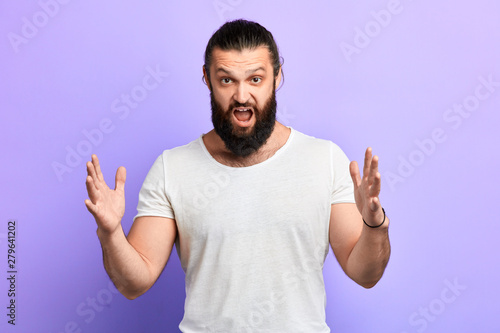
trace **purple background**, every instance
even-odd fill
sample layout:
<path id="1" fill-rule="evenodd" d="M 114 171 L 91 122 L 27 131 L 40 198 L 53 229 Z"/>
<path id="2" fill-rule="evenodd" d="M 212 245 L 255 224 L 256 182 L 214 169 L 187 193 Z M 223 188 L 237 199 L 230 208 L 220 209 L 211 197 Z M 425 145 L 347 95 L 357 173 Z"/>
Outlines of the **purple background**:
<path id="1" fill-rule="evenodd" d="M 1 116 L 0 229 L 1 273 L 0 284 L 1 332 L 175 332 L 183 314 L 184 278 L 176 252 L 152 290 L 132 302 L 117 294 L 104 270 L 94 220 L 85 208 L 85 162 L 93 152 L 99 156 L 107 182 L 114 187 L 114 174 L 120 165 L 127 167 L 125 230 L 129 230 L 136 208 L 139 189 L 155 158 L 164 150 L 187 143 L 211 129 L 209 94 L 201 80 L 204 48 L 211 34 L 227 19 L 242 18 L 258 21 L 274 33 L 284 60 L 285 83 L 277 95 L 280 121 L 302 132 L 336 142 L 352 160 L 360 161 L 368 145 L 380 156 L 383 185 L 381 200 L 391 220 L 392 256 L 383 279 L 370 291 L 356 285 L 345 276 L 330 251 L 324 270 L 328 296 L 327 321 L 333 332 L 409 332 L 499 332 L 500 292 L 498 191 L 500 160 L 498 156 L 500 88 L 500 2 L 494 0 L 372 1 L 366 4 L 350 1 L 257 1 L 239 0 L 195 1 L 1 1 L 0 6 L 0 100 Z M 7 220 L 17 218 L 17 326 L 7 325 Z M 169 73 L 148 91 L 141 87 L 150 69 Z M 124 94 L 133 94 L 138 102 L 129 108 L 120 100 Z M 108 133 L 96 134 L 100 124 Z M 94 133 L 93 143 L 84 133 Z"/>

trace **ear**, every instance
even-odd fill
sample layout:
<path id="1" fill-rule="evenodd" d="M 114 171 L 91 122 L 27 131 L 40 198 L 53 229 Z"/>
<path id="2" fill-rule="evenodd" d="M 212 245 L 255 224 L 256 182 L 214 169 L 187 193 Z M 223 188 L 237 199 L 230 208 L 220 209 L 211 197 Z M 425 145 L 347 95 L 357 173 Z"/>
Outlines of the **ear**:
<path id="1" fill-rule="evenodd" d="M 205 82 L 206 83 L 209 90 L 211 91 L 212 89 L 211 90 L 210 80 L 209 80 L 207 72 L 205 68 L 205 65 L 202 66 L 204 78 Z"/>
<path id="2" fill-rule="evenodd" d="M 280 66 L 278 74 L 275 79 L 275 89 L 277 90 L 279 87 L 280 82 L 281 84 L 282 75 L 281 66 Z"/>

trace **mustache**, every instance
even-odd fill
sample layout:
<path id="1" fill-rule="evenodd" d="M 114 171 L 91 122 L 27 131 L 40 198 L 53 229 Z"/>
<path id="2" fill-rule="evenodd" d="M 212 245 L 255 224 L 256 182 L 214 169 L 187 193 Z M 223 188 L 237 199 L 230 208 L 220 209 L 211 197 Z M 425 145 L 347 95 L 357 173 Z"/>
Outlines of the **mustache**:
<path id="1" fill-rule="evenodd" d="M 234 102 L 229 106 L 229 110 L 231 110 L 235 108 L 242 107 L 256 109 L 256 106 L 254 104 L 250 103 L 246 103 Z"/>

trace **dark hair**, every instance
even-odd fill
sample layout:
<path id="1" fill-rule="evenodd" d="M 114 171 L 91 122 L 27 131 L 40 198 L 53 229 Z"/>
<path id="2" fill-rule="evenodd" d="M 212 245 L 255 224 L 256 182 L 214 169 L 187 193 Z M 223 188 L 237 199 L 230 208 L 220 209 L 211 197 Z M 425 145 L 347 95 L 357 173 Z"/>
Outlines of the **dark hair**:
<path id="1" fill-rule="evenodd" d="M 241 51 L 245 49 L 254 49 L 260 46 L 266 46 L 269 50 L 271 60 L 273 67 L 274 78 L 278 76 L 280 68 L 282 64 L 282 59 L 279 55 L 278 47 L 271 33 L 265 28 L 258 23 L 241 19 L 229 21 L 223 25 L 213 34 L 208 43 L 205 51 L 204 62 L 205 60 L 204 68 L 210 81 L 210 75 L 209 71 L 212 59 L 213 48 L 217 47 L 223 50 L 234 50 Z M 283 81 L 283 72 L 282 74 L 282 83 Z"/>

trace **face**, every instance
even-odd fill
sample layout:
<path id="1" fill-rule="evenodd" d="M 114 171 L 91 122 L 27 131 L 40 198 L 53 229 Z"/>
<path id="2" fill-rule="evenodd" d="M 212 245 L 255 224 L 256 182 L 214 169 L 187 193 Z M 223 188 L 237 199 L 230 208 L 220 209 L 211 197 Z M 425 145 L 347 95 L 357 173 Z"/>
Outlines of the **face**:
<path id="1" fill-rule="evenodd" d="M 212 62 L 210 70 L 211 80 L 205 77 L 211 89 L 212 121 L 216 132 L 224 142 L 227 148 L 237 156 L 247 156 L 258 150 L 266 141 L 272 133 L 276 118 L 276 108 L 275 87 L 279 82 L 279 78 L 275 79 L 268 49 L 264 46 L 251 50 L 247 49 L 240 52 L 235 50 L 225 51 L 214 49 L 212 56 Z"/>

